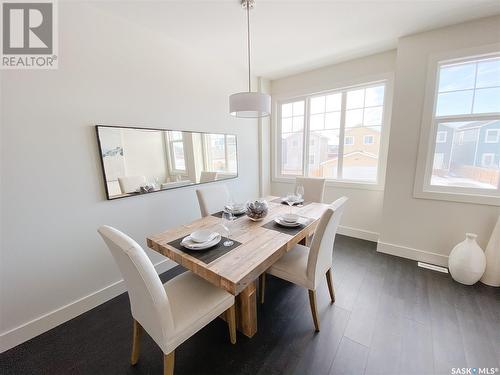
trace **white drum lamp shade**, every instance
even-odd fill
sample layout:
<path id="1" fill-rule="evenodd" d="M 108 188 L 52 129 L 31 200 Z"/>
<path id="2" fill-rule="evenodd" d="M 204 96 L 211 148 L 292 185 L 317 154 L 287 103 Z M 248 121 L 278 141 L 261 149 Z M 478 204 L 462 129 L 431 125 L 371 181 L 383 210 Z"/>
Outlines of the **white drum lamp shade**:
<path id="1" fill-rule="evenodd" d="M 236 117 L 243 118 L 256 118 L 269 116 L 271 112 L 271 99 L 270 95 L 258 92 L 241 92 L 230 95 L 229 102 L 230 114 Z"/>
<path id="2" fill-rule="evenodd" d="M 251 61 L 250 38 L 250 29 L 249 10 L 255 6 L 255 0 L 241 0 L 241 4 L 246 11 L 247 25 L 247 41 L 248 63 L 248 92 L 241 92 L 230 95 L 229 102 L 229 111 L 231 115 L 240 118 L 257 118 L 270 116 L 271 110 L 271 99 L 270 95 L 258 92 L 252 92 L 251 87 Z"/>

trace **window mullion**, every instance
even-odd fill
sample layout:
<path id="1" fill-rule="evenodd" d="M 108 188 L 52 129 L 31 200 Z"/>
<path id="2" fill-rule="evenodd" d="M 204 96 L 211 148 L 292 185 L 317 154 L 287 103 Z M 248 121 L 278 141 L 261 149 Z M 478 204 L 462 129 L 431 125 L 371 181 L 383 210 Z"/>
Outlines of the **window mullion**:
<path id="1" fill-rule="evenodd" d="M 472 96 L 471 109 L 470 113 L 473 114 L 474 112 L 474 106 L 476 90 L 477 80 L 478 67 L 478 63 L 475 64 L 474 79 L 474 86 Z"/>
<path id="2" fill-rule="evenodd" d="M 304 107 L 303 141 L 303 175 L 308 177 L 309 173 L 309 140 L 310 136 L 309 133 L 310 111 L 310 96 L 304 99 Z"/>
<path id="3" fill-rule="evenodd" d="M 228 159 L 229 161 L 228 154 L 227 139 L 227 135 L 224 135 L 224 143 L 225 165 L 225 171 L 228 172 Z"/>
<path id="4" fill-rule="evenodd" d="M 276 147 L 275 162 L 275 168 L 277 168 L 277 172 L 276 175 L 283 176 L 283 172 L 282 141 L 282 117 L 281 115 L 283 103 L 279 103 L 277 113 L 277 124 L 275 134 Z"/>
<path id="5" fill-rule="evenodd" d="M 339 141 L 337 169 L 337 179 L 343 179 L 343 161 L 344 147 L 345 131 L 346 109 L 346 98 L 347 94 L 345 90 L 341 94 L 341 115 L 340 122 L 339 137 Z"/>

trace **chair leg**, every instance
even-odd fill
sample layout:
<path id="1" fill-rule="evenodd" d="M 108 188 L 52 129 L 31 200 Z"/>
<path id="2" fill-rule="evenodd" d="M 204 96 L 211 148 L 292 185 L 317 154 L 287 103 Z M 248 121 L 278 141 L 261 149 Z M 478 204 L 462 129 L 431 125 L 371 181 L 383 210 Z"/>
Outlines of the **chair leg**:
<path id="1" fill-rule="evenodd" d="M 237 338 L 236 329 L 236 322 L 235 305 L 233 304 L 230 308 L 226 310 L 226 319 L 228 324 L 231 344 L 236 344 L 236 336 Z"/>
<path id="2" fill-rule="evenodd" d="M 176 351 L 172 351 L 171 353 L 164 355 L 164 375 L 173 375 L 174 373 L 175 352 Z"/>
<path id="3" fill-rule="evenodd" d="M 320 331 L 320 328 L 318 316 L 316 298 L 316 294 L 315 290 L 308 290 L 309 294 L 309 298 L 311 311 L 316 332 Z"/>
<path id="4" fill-rule="evenodd" d="M 131 365 L 136 365 L 138 361 L 140 353 L 140 341 L 142 333 L 142 328 L 140 324 L 134 319 L 133 324 L 133 339 L 132 344 L 131 361 Z"/>
<path id="5" fill-rule="evenodd" d="M 259 280 L 259 287 L 260 303 L 264 305 L 265 293 L 266 274 L 264 273 L 260 275 Z"/>
<path id="6" fill-rule="evenodd" d="M 326 274 L 326 278 L 330 296 L 331 298 L 331 302 L 334 303 L 335 301 L 335 291 L 333 286 L 332 277 L 332 273 L 331 268 L 327 270 Z"/>

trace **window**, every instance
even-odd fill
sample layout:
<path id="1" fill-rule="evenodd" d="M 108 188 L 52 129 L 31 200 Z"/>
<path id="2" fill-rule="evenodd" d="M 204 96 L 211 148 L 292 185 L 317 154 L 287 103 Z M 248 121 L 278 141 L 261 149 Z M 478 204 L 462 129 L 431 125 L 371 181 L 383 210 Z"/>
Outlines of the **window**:
<path id="1" fill-rule="evenodd" d="M 445 131 L 438 131 L 437 134 L 436 139 L 436 143 L 446 143 L 447 139 L 447 132 Z"/>
<path id="2" fill-rule="evenodd" d="M 381 133 L 384 120 L 384 103 L 386 87 L 385 81 L 377 83 L 312 95 L 293 101 L 279 103 L 278 128 L 279 140 L 277 154 L 277 177 L 291 177 L 299 175 L 325 178 L 331 180 L 378 184 Z M 363 144 L 355 144 L 356 139 L 363 140 Z"/>
<path id="3" fill-rule="evenodd" d="M 363 138 L 363 143 L 366 145 L 373 144 L 374 142 L 374 136 L 372 135 L 365 135 Z"/>
<path id="4" fill-rule="evenodd" d="M 228 173 L 232 174 L 237 172 L 236 145 L 236 138 L 234 135 L 214 134 L 203 134 L 203 142 L 204 156 L 203 158 L 204 170 L 213 172 Z"/>
<path id="5" fill-rule="evenodd" d="M 180 131 L 167 131 L 167 138 L 169 146 L 169 150 L 171 157 L 171 168 L 172 172 L 183 173 L 181 172 L 186 172 L 186 168 L 184 148 L 183 133 Z"/>
<path id="6" fill-rule="evenodd" d="M 304 121 L 305 101 L 303 100 L 293 102 L 284 104 L 281 107 L 281 132 L 282 174 L 287 175 L 302 175 L 303 171 L 303 141 Z"/>
<path id="7" fill-rule="evenodd" d="M 415 188 L 416 197 L 441 199 L 470 202 L 499 204 L 500 190 L 500 169 L 498 163 L 500 156 L 500 54 L 496 53 L 481 57 L 436 61 L 435 82 L 430 81 L 429 87 L 434 87 L 433 97 L 429 97 L 427 115 L 430 120 L 428 139 L 431 141 L 427 148 L 428 156 L 424 167 L 419 163 Z M 417 187 L 417 183 L 421 184 L 420 191 Z M 435 101 L 431 108 L 431 100 Z"/>
<path id="8" fill-rule="evenodd" d="M 481 163 L 483 167 L 493 167 L 495 163 L 494 164 L 495 158 L 495 154 L 493 153 L 483 153 L 482 156 Z"/>
<path id="9" fill-rule="evenodd" d="M 487 128 L 484 142 L 487 143 L 499 143 L 500 135 L 500 129 L 488 129 Z"/>
<path id="10" fill-rule="evenodd" d="M 343 144 L 348 145 L 353 145 L 354 143 L 354 137 L 352 136 L 346 136 L 345 139 L 345 143 Z"/>

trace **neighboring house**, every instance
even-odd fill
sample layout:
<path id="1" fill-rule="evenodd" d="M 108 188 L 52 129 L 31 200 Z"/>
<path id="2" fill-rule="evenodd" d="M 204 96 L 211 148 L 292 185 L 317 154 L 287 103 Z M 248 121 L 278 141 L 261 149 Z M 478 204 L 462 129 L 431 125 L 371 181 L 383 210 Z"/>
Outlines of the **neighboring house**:
<path id="1" fill-rule="evenodd" d="M 457 127 L 456 123 L 444 124 L 440 124 L 438 130 L 436 137 L 436 144 L 433 168 L 437 174 L 440 171 L 452 171 L 457 168 L 465 166 L 483 168 L 491 168 L 496 169 L 500 168 L 500 120 L 493 121 L 477 121 L 460 124 Z"/>
<path id="2" fill-rule="evenodd" d="M 302 169 L 302 146 L 303 139 L 301 133 L 292 133 L 286 138 L 282 140 L 282 173 L 287 174 L 298 174 Z M 331 149 L 328 144 L 328 138 L 316 133 L 311 133 L 309 147 L 309 170 L 311 175 L 316 176 L 316 171 L 319 171 L 320 167 L 321 161 L 327 159 Z"/>
<path id="3" fill-rule="evenodd" d="M 353 128 L 346 128 L 344 143 L 343 170 L 343 178 L 365 178 L 368 180 L 375 180 L 377 171 L 378 161 L 378 155 L 380 144 L 380 131 L 367 127 L 357 127 Z M 320 174 L 326 178 L 337 178 L 337 172 L 338 154 L 321 163 L 321 169 Z"/>
<path id="4" fill-rule="evenodd" d="M 374 155 L 378 155 L 380 142 L 380 131 L 367 127 L 356 127 L 354 128 L 346 128 L 345 132 L 344 151 L 344 157 L 351 153 L 356 152 L 360 152 Z M 345 164 L 345 158 L 344 160 L 344 166 Z"/>

